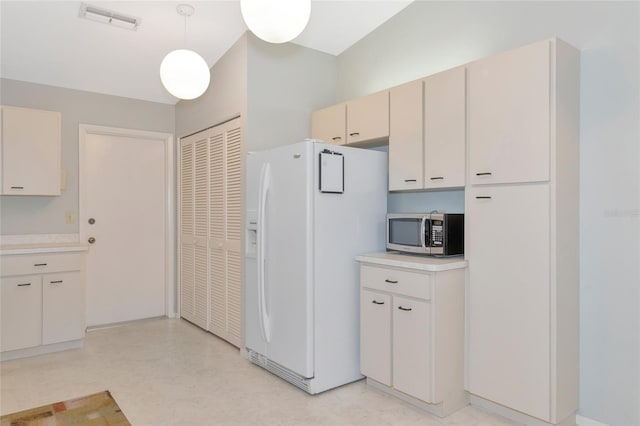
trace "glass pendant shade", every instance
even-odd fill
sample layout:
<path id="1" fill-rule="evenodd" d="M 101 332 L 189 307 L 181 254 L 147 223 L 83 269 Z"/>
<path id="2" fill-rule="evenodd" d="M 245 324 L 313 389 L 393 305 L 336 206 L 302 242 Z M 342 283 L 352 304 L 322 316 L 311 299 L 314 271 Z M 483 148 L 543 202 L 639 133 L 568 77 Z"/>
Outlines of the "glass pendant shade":
<path id="1" fill-rule="evenodd" d="M 203 58 L 195 52 L 187 49 L 179 49 L 173 51 L 166 55 L 161 64 L 160 69 L 161 80 L 167 91 L 177 98 L 187 100 L 195 99 L 204 93 L 208 87 L 210 82 L 210 70 Z"/>
<path id="2" fill-rule="evenodd" d="M 309 20 L 311 9 L 311 0 L 240 0 L 242 16 L 249 29 L 258 37 L 270 43 L 282 43 L 290 41 L 298 36 L 305 28 Z"/>

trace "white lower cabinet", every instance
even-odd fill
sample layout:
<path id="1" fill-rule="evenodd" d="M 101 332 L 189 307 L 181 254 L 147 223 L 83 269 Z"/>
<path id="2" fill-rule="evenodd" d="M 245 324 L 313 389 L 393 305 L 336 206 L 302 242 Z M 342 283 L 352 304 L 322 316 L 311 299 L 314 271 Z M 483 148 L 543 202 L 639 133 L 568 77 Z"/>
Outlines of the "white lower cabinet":
<path id="1" fill-rule="evenodd" d="M 44 275 L 42 285 L 42 297 L 43 301 L 42 312 L 42 344 L 44 345 L 80 339 L 84 338 L 85 328 L 85 293 L 80 271 Z"/>
<path id="2" fill-rule="evenodd" d="M 355 259 L 361 262 L 361 373 L 366 376 L 368 383 L 439 416 L 446 416 L 468 404 L 468 398 L 464 388 L 464 286 L 466 262 L 460 258 L 442 259 L 386 253 L 359 256 Z"/>
<path id="3" fill-rule="evenodd" d="M 2 278 L 1 285 L 1 326 L 0 351 L 8 351 L 36 346 L 41 344 L 42 322 L 42 293 L 41 276 L 35 275 L 26 275 L 26 276 Z"/>
<path id="4" fill-rule="evenodd" d="M 59 253 L 19 254 L 14 255 L 2 253 L 1 262 L 0 292 L 1 296 L 1 314 L 0 359 L 5 360 L 82 346 L 86 326 L 85 315 L 84 254 L 76 252 Z M 86 250 L 82 248 L 77 251 Z"/>
<path id="5" fill-rule="evenodd" d="M 361 334 L 360 338 L 361 352 L 361 373 L 366 376 L 391 387 L 391 296 L 387 294 L 361 289 Z M 368 354 L 377 354 L 372 357 Z"/>
<path id="6" fill-rule="evenodd" d="M 432 357 L 431 330 L 432 326 L 431 305 L 429 301 L 418 300 L 394 295 L 393 306 L 393 387 L 400 391 L 430 403 L 439 402 L 434 400 L 431 390 L 433 382 L 432 373 Z"/>

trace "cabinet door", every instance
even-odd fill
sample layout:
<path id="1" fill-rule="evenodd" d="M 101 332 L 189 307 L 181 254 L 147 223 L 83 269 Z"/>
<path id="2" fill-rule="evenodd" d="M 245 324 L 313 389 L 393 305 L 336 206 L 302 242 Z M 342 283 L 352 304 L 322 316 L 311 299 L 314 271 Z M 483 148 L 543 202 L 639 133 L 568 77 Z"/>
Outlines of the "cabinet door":
<path id="1" fill-rule="evenodd" d="M 427 402 L 432 402 L 433 375 L 432 370 L 432 347 L 431 343 L 432 335 L 431 302 L 407 298 L 393 295 L 393 388 Z"/>
<path id="2" fill-rule="evenodd" d="M 42 302 L 42 344 L 49 344 L 80 339 L 84 338 L 85 330 L 85 292 L 81 271 L 43 275 Z"/>
<path id="3" fill-rule="evenodd" d="M 312 112 L 312 129 L 311 131 L 313 139 L 319 139 L 330 144 L 342 145 L 346 143 L 346 105 L 343 103 Z"/>
<path id="4" fill-rule="evenodd" d="M 503 53 L 472 63 L 469 67 L 469 138 L 470 184 L 548 181 L 549 177 L 550 133 L 550 41 L 545 41 Z"/>
<path id="5" fill-rule="evenodd" d="M 549 420 L 550 382 L 550 288 L 549 185 L 539 184 L 496 187 L 474 187 L 467 190 L 466 210 L 467 228 L 466 237 L 467 249 L 465 253 L 469 263 L 468 389 L 472 393 L 544 420 Z"/>
<path id="6" fill-rule="evenodd" d="M 42 340 L 42 279 L 40 275 L 27 275 L 18 277 L 9 277 L 0 279 L 1 309 L 0 317 L 1 321 L 1 328 L 0 351 L 7 351 L 27 348 L 40 345 Z"/>
<path id="7" fill-rule="evenodd" d="M 361 296 L 360 352 L 362 374 L 388 386 L 391 386 L 391 296 L 387 294 L 361 289 Z"/>
<path id="8" fill-rule="evenodd" d="M 464 187 L 465 183 L 465 152 L 466 104 L 465 67 L 460 67 L 431 76 L 425 79 L 424 84 L 425 99 L 424 120 L 425 124 L 424 175 L 424 188 L 441 188 Z"/>
<path id="9" fill-rule="evenodd" d="M 61 114 L 56 112 L 4 106 L 2 110 L 2 137 L 1 141 L 2 157 L 2 195 L 60 195 L 60 166 L 61 146 Z"/>
<path id="10" fill-rule="evenodd" d="M 423 85 L 422 81 L 415 81 L 390 89 L 389 136 L 389 190 L 407 190 L 423 188 Z"/>
<path id="11" fill-rule="evenodd" d="M 347 103 L 347 144 L 372 141 L 388 138 L 389 134 L 389 91 L 387 90 L 356 99 Z"/>
<path id="12" fill-rule="evenodd" d="M 193 141 L 185 138 L 180 141 L 180 172 L 179 189 L 180 209 L 179 214 L 180 254 L 179 273 L 180 295 L 180 316 L 190 322 L 195 322 L 195 236 L 194 192 L 195 184 L 194 180 L 195 170 L 194 159 L 195 147 Z"/>

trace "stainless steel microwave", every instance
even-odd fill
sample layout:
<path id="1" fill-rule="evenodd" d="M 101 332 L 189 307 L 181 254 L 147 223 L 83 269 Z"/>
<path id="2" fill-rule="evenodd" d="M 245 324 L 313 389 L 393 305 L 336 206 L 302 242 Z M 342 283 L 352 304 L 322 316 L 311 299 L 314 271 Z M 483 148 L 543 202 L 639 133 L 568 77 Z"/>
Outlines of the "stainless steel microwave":
<path id="1" fill-rule="evenodd" d="M 419 254 L 447 256 L 463 255 L 464 251 L 464 214 L 436 213 L 389 213 L 386 220 L 386 249 Z"/>

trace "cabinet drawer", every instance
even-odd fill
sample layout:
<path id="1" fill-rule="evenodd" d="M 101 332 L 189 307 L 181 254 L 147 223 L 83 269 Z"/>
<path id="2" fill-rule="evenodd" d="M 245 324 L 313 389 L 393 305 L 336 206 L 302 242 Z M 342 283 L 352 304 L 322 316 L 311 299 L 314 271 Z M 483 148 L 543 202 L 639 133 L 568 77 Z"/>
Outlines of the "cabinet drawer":
<path id="1" fill-rule="evenodd" d="M 361 265 L 361 286 L 372 289 L 380 290 L 423 299 L 431 299 L 431 274 L 415 272 L 400 269 L 385 267 L 380 267 L 365 265 Z"/>
<path id="2" fill-rule="evenodd" d="M 82 270 L 82 254 L 78 253 L 48 253 L 44 254 L 37 254 L 19 255 L 3 256 L 0 260 L 1 272 L 2 276 L 22 275 L 80 270 Z"/>

